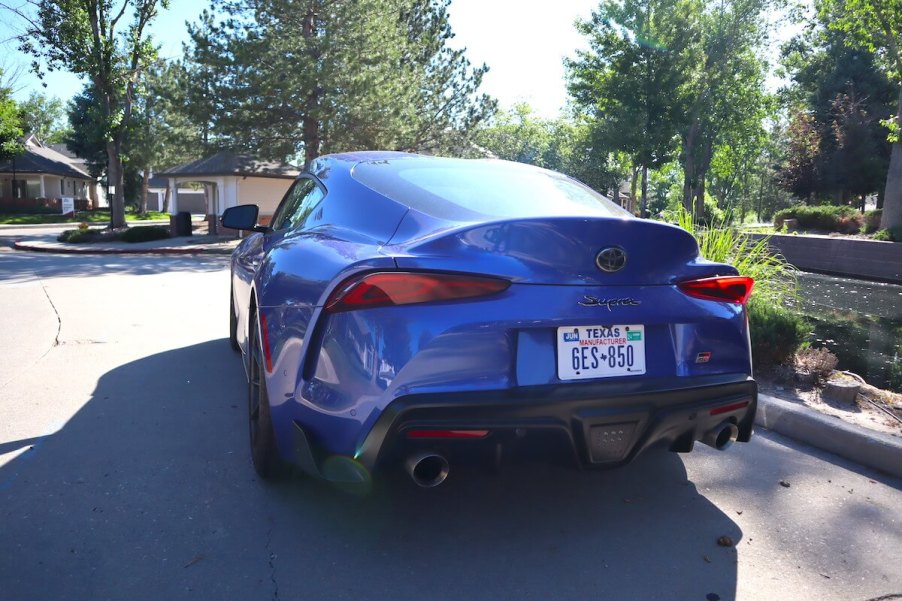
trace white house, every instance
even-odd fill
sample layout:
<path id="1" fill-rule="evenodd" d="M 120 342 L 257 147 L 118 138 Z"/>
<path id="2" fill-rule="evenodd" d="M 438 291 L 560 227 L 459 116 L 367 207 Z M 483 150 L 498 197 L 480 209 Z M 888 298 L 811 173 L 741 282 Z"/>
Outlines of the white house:
<path id="1" fill-rule="evenodd" d="M 250 157 L 223 151 L 212 156 L 167 170 L 156 175 L 167 178 L 170 191 L 169 211 L 173 216 L 180 211 L 178 193 L 180 183 L 195 182 L 203 184 L 206 192 L 206 216 L 221 216 L 225 209 L 242 204 L 257 204 L 260 208 L 260 223 L 267 223 L 281 199 L 300 171 L 296 166 L 284 163 L 257 160 Z"/>
<path id="2" fill-rule="evenodd" d="M 34 209 L 61 209 L 61 198 L 73 198 L 75 210 L 84 210 L 105 205 L 105 195 L 80 161 L 68 152 L 61 152 L 42 143 L 33 134 L 21 140 L 25 151 L 10 160 L 0 162 L 0 210 L 28 211 Z"/>

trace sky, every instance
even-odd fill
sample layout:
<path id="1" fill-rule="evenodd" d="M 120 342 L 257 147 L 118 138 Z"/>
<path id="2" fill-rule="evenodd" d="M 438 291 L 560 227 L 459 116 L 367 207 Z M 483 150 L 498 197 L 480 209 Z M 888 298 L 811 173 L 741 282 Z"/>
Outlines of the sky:
<path id="1" fill-rule="evenodd" d="M 528 102 L 541 117 L 555 118 L 567 101 L 563 61 L 565 56 L 574 56 L 576 48 L 585 44 L 572 25 L 577 18 L 587 18 L 599 0 L 561 0 L 553 6 L 546 1 L 530 0 L 452 0 L 449 14 L 455 37 L 451 42 L 454 47 L 466 47 L 469 60 L 475 65 L 487 64 L 490 68 L 483 81 L 482 91 L 498 99 L 502 108 L 508 108 L 520 101 Z M 6 41 L 21 29 L 8 13 L 0 12 L 0 65 L 8 74 L 17 68 L 19 73 L 13 85 L 15 99 L 22 101 L 34 90 L 66 101 L 82 89 L 82 82 L 69 73 L 51 73 L 46 78 L 47 87 L 42 89 L 40 81 L 27 70 L 31 60 L 19 52 L 14 42 Z M 152 29 L 155 39 L 161 46 L 161 56 L 173 59 L 182 55 L 182 43 L 188 40 L 185 20 L 195 22 L 197 17 L 209 4 L 208 0 L 172 0 L 169 9 L 161 12 Z"/>

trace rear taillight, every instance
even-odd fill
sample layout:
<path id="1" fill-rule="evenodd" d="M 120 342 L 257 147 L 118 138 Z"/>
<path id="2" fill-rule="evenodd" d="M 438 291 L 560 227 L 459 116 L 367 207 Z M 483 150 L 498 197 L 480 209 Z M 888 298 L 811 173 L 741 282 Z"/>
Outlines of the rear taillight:
<path id="1" fill-rule="evenodd" d="M 754 281 L 751 277 L 737 276 L 725 276 L 700 279 L 678 283 L 678 287 L 683 293 L 696 298 L 741 304 L 745 304 L 752 291 Z"/>
<path id="2" fill-rule="evenodd" d="M 325 309 L 330 312 L 337 312 L 368 308 L 464 299 L 494 294 L 507 289 L 510 285 L 509 281 L 478 276 L 407 272 L 380 272 L 353 279 L 339 286 L 330 296 L 326 303 Z"/>

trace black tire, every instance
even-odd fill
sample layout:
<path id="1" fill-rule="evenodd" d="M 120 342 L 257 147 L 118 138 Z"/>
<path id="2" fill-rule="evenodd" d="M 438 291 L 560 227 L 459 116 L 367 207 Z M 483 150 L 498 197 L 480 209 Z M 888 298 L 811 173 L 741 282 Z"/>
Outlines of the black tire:
<path id="1" fill-rule="evenodd" d="M 284 472 L 284 467 L 278 455 L 272 423 L 264 373 L 263 353 L 259 342 L 258 321 L 256 313 L 252 318 L 251 333 L 248 342 L 249 367 L 248 402 L 250 444 L 253 466 L 260 477 L 267 480 L 278 479 Z"/>
<path id="2" fill-rule="evenodd" d="M 233 290 L 230 290 L 230 305 L 229 316 L 230 320 L 229 339 L 230 345 L 234 351 L 240 351 L 240 347 L 237 338 L 237 318 L 234 300 Z"/>

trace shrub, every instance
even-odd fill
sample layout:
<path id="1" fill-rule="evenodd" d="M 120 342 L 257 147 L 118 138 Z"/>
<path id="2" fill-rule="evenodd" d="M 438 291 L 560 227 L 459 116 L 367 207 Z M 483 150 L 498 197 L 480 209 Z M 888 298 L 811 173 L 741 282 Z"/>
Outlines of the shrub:
<path id="1" fill-rule="evenodd" d="M 866 234 L 875 232 L 879 230 L 882 217 L 882 209 L 875 209 L 877 210 L 866 211 L 863 216 L 863 225 L 861 231 Z"/>
<path id="2" fill-rule="evenodd" d="M 807 322 L 800 316 L 785 308 L 787 303 L 797 297 L 796 270 L 782 256 L 772 251 L 768 245 L 768 236 L 754 242 L 747 234 L 723 226 L 705 229 L 695 228 L 690 215 L 684 211 L 679 216 L 679 225 L 694 234 L 699 244 L 701 255 L 708 260 L 732 264 L 741 275 L 752 277 L 755 281 L 755 288 L 748 305 L 753 361 L 755 365 L 791 364 L 797 352 L 805 343 L 809 329 Z"/>
<path id="3" fill-rule="evenodd" d="M 771 250 L 768 244 L 769 237 L 763 237 L 755 241 L 749 235 L 728 227 L 721 223 L 709 228 L 699 228 L 694 226 L 690 215 L 683 209 L 678 215 L 679 225 L 694 235 L 698 241 L 700 253 L 704 258 L 716 262 L 732 264 L 741 275 L 752 277 L 755 281 L 754 296 L 767 302 L 783 305 L 788 300 L 795 299 L 797 292 L 796 269 L 780 255 Z"/>
<path id="4" fill-rule="evenodd" d="M 796 219 L 801 229 L 813 229 L 846 233 L 856 233 L 861 224 L 861 215 L 855 208 L 846 205 L 838 206 L 832 205 L 812 206 L 800 205 L 778 211 L 774 217 L 774 229 L 782 229 L 785 219 Z"/>
<path id="5" fill-rule="evenodd" d="M 832 371 L 836 369 L 838 362 L 838 357 L 826 348 L 806 348 L 800 351 L 796 357 L 796 365 L 801 369 L 811 374 L 817 379 L 822 381 L 829 377 Z"/>
<path id="6" fill-rule="evenodd" d="M 140 227 L 133 227 L 126 230 L 120 235 L 120 239 L 125 242 L 132 243 L 151 241 L 170 238 L 170 231 L 168 226 L 142 226 Z"/>
<path id="7" fill-rule="evenodd" d="M 803 318 L 780 305 L 769 303 L 761 299 L 752 298 L 748 305 L 753 363 L 757 368 L 780 364 L 790 364 L 799 350 L 805 343 L 810 328 Z"/>
<path id="8" fill-rule="evenodd" d="M 885 229 L 881 229 L 874 233 L 873 239 L 879 241 L 893 241 L 893 238 L 889 230 Z"/>
<path id="9" fill-rule="evenodd" d="M 57 238 L 58 242 L 77 243 L 86 243 L 95 242 L 100 237 L 101 233 L 97 230 L 92 230 L 85 228 L 78 228 L 80 229 L 67 230 L 63 231 Z"/>

